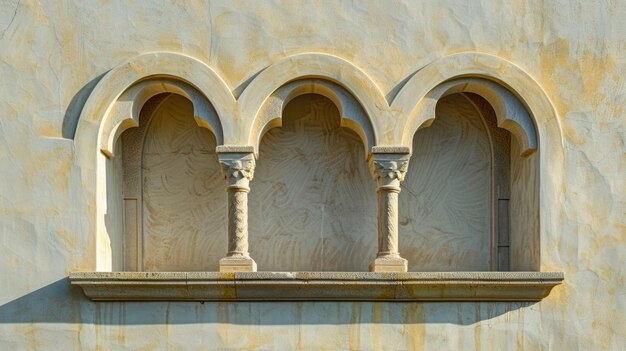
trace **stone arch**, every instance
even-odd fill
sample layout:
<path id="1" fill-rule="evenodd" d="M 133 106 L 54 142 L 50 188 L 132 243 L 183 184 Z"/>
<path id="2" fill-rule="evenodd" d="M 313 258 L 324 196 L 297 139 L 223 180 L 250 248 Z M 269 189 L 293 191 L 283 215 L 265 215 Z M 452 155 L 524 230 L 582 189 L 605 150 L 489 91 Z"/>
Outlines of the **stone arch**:
<path id="1" fill-rule="evenodd" d="M 259 150 L 260 141 L 265 133 L 272 128 L 282 126 L 282 118 L 284 109 L 290 101 L 299 96 L 306 94 L 316 94 L 324 96 L 333 102 L 339 111 L 342 127 L 346 127 L 352 130 L 360 137 L 365 149 L 365 156 L 374 145 L 375 141 L 375 134 L 371 123 L 365 112 L 357 100 L 350 93 L 340 86 L 327 80 L 315 79 L 304 79 L 291 82 L 282 86 L 271 94 L 261 109 L 253 122 L 249 144 L 254 145 L 255 150 Z"/>
<path id="2" fill-rule="evenodd" d="M 115 142 L 122 133 L 129 128 L 138 126 L 141 109 L 150 98 L 163 93 L 171 93 L 183 96 L 192 102 L 194 109 L 194 118 L 199 126 L 209 129 L 216 138 L 218 145 L 223 144 L 223 132 L 220 119 L 213 107 L 206 97 L 195 88 L 184 82 L 170 78 L 156 78 L 144 80 L 132 86 L 123 93 L 117 100 L 109 113 L 109 117 L 104 123 L 100 132 L 100 150 L 109 157 L 113 156 Z"/>
<path id="3" fill-rule="evenodd" d="M 451 94 L 468 92 L 477 94 L 487 100 L 495 112 L 498 126 L 507 130 L 518 139 L 521 145 L 521 153 L 524 157 L 536 151 L 538 147 L 538 139 L 533 119 L 518 99 L 510 92 L 498 84 L 485 79 L 475 78 L 459 78 L 442 83 L 426 94 L 420 103 L 415 113 L 411 114 L 402 137 L 403 143 L 407 143 L 411 140 L 418 129 L 431 125 L 436 116 L 435 111 L 438 101 L 442 98 Z"/>
<path id="4" fill-rule="evenodd" d="M 542 218 L 550 217 L 552 210 L 545 200 L 560 197 L 557 185 L 560 181 L 561 174 L 553 174 L 549 177 L 541 177 L 543 173 L 550 169 L 550 165 L 559 162 L 563 156 L 563 139 L 556 110 L 541 87 L 530 75 L 514 64 L 496 56 L 481 53 L 467 52 L 441 58 L 421 69 L 410 79 L 391 104 L 391 110 L 398 115 L 398 123 L 393 130 L 393 140 L 401 141 L 402 146 L 410 147 L 415 131 L 433 122 L 435 108 L 440 98 L 457 93 L 473 93 L 484 99 L 494 112 L 498 126 L 508 130 L 514 137 L 511 146 L 511 193 L 510 206 L 511 264 L 511 270 L 541 270 L 541 251 L 545 249 L 545 228 L 540 225 Z"/>
<path id="5" fill-rule="evenodd" d="M 397 113 L 400 119 L 394 131 L 394 140 L 402 140 L 403 145 L 409 146 L 412 136 L 404 131 L 409 130 L 416 131 L 422 123 L 426 122 L 429 117 L 415 117 L 424 114 L 424 109 L 431 110 L 438 97 L 444 96 L 449 90 L 460 89 L 471 89 L 461 83 L 458 87 L 454 84 L 435 90 L 438 87 L 457 79 L 470 77 L 483 79 L 480 84 L 470 85 L 472 91 L 478 93 L 492 103 L 510 102 L 512 96 L 518 100 L 514 103 L 524 107 L 536 128 L 536 147 L 543 146 L 548 140 L 553 144 L 556 140 L 562 149 L 563 144 L 560 125 L 554 107 L 541 87 L 530 75 L 514 64 L 497 56 L 474 52 L 465 52 L 444 57 L 437 60 L 418 71 L 404 86 L 391 104 L 391 109 Z M 524 132 L 528 136 L 520 141 L 527 143 L 524 153 L 532 153 L 531 136 L 527 134 L 529 128 L 525 128 Z M 514 125 L 519 122 L 504 122 L 508 119 L 515 119 L 515 117 L 505 117 L 502 123 L 505 128 L 518 129 Z M 516 132 L 522 135 L 522 130 Z"/>
<path id="6" fill-rule="evenodd" d="M 265 120 L 266 116 L 262 112 L 268 101 L 280 97 L 274 93 L 280 88 L 291 82 L 308 78 L 321 78 L 339 86 L 351 95 L 355 100 L 361 106 L 368 123 L 362 120 L 347 118 L 346 126 L 352 128 L 363 137 L 373 138 L 373 140 L 364 140 L 364 144 L 376 145 L 379 131 L 378 121 L 388 120 L 391 116 L 388 103 L 378 86 L 361 69 L 349 62 L 336 56 L 320 53 L 306 53 L 285 58 L 273 64 L 260 73 L 243 92 L 239 100 L 241 115 L 247 120 L 245 134 L 252 145 L 256 145 L 259 137 L 267 128 L 272 126 L 271 121 Z M 304 93 L 309 92 L 317 87 L 319 93 L 341 102 L 340 95 L 345 95 L 336 88 L 331 89 L 329 84 L 322 84 L 315 80 L 314 87 L 305 88 L 300 87 Z"/>
<path id="7" fill-rule="evenodd" d="M 141 108 L 141 101 L 145 101 L 151 96 L 167 92 L 181 94 L 194 102 L 196 121 L 201 125 L 214 130 L 215 136 L 226 143 L 235 138 L 233 123 L 236 110 L 236 101 L 227 83 L 214 71 L 201 61 L 186 55 L 167 52 L 156 52 L 136 56 L 109 71 L 99 82 L 89 97 L 81 113 L 74 141 L 77 152 L 77 162 L 81 170 L 85 197 L 94 200 L 91 210 L 94 214 L 92 221 L 89 225 L 93 233 L 94 267 L 99 271 L 112 271 L 111 237 L 106 225 L 105 218 L 111 209 L 107 208 L 107 170 L 111 168 L 111 157 L 114 153 L 112 148 L 115 138 L 124 130 L 136 124 L 137 113 Z M 211 108 L 215 110 L 214 114 L 209 113 Z M 127 100 L 133 96 L 135 100 Z"/>
<path id="8" fill-rule="evenodd" d="M 107 126 L 107 120 L 112 118 L 110 113 L 114 103 L 120 100 L 120 96 L 133 85 L 147 79 L 169 77 L 186 83 L 205 96 L 215 109 L 221 121 L 225 140 L 232 139 L 233 131 L 231 121 L 235 112 L 236 101 L 227 83 L 214 71 L 204 63 L 194 58 L 181 54 L 166 52 L 157 52 L 137 56 L 114 68 L 105 75 L 96 86 L 86 102 L 80 117 L 76 135 L 76 142 L 80 143 L 79 138 L 84 135 L 89 128 L 89 124 L 95 124 L 99 126 Z M 161 87 L 161 92 L 168 92 L 165 87 Z M 152 88 L 158 90 L 158 86 Z"/>

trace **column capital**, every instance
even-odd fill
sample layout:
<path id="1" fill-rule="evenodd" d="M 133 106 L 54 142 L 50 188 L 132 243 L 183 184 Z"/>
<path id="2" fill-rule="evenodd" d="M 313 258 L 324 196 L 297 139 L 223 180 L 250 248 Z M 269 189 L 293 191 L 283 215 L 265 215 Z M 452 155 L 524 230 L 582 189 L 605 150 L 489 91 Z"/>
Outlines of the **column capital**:
<path id="1" fill-rule="evenodd" d="M 236 189 L 245 191 L 249 191 L 249 181 L 253 180 L 255 165 L 255 158 L 253 152 L 233 152 L 229 150 L 228 152 L 221 151 L 219 146 L 217 150 L 219 160 L 224 178 L 228 181 L 229 189 Z"/>
<path id="2" fill-rule="evenodd" d="M 389 190 L 399 191 L 400 183 L 403 181 L 408 169 L 410 154 L 408 153 L 371 153 L 369 157 L 369 165 L 370 171 L 376 182 L 379 189 L 383 188 Z"/>

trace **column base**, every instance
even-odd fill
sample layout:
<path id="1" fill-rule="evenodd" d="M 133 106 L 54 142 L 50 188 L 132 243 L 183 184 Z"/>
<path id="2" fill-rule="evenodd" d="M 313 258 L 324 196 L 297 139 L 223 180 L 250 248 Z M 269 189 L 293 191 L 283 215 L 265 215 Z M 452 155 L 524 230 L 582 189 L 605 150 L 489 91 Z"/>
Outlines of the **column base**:
<path id="1" fill-rule="evenodd" d="M 371 272 L 408 272 L 408 262 L 406 259 L 399 257 L 394 257 L 385 256 L 376 258 L 370 265 L 369 268 Z"/>
<path id="2" fill-rule="evenodd" d="M 230 272 L 257 272 L 257 265 L 255 261 L 251 257 L 243 256 L 231 256 L 220 259 L 219 264 L 219 271 L 227 273 Z"/>

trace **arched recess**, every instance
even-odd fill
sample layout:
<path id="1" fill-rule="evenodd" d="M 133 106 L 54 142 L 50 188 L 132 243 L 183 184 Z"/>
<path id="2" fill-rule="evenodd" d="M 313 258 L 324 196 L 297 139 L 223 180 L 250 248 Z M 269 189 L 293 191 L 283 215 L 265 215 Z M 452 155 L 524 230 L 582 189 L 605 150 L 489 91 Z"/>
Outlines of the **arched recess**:
<path id="1" fill-rule="evenodd" d="M 303 91 L 312 92 L 315 88 L 320 93 L 332 99 L 338 99 L 341 103 L 345 92 L 349 93 L 362 109 L 369 122 L 355 118 L 345 118 L 348 127 L 352 128 L 363 137 L 373 137 L 373 140 L 367 140 L 367 144 L 378 145 L 378 139 L 383 132 L 379 127 L 380 121 L 385 122 L 392 119 L 392 115 L 384 95 L 372 79 L 359 68 L 346 60 L 332 55 L 320 53 L 306 53 L 285 58 L 271 65 L 259 74 L 244 91 L 239 99 L 239 103 L 242 117 L 246 119 L 244 135 L 249 135 L 248 140 L 251 145 L 257 145 L 259 139 L 276 118 L 267 117 L 265 108 L 268 104 L 268 100 L 281 99 L 281 94 L 274 94 L 278 89 L 291 82 L 309 78 L 318 78 L 334 83 L 335 88 L 331 89 L 331 85 L 316 80 L 312 81 L 313 85 L 307 88 L 302 86 Z M 344 107 L 344 115 L 350 116 L 348 109 Z M 269 101 L 269 105 L 276 106 L 276 102 Z M 344 92 L 339 92 L 337 86 L 341 87 Z M 274 110 L 269 113 L 275 115 Z"/>
<path id="2" fill-rule="evenodd" d="M 194 116 L 194 103 L 183 95 L 163 92 L 147 101 L 141 111 L 139 126 L 125 131 L 114 145 L 116 150 L 112 163 L 114 168 L 107 186 L 107 208 L 114 209 L 122 205 L 116 216 L 122 218 L 122 228 L 114 228 L 106 223 L 112 238 L 119 232 L 123 237 L 112 244 L 113 266 L 114 270 L 121 268 L 125 271 L 217 271 L 219 260 L 226 250 L 226 222 L 227 204 L 223 178 L 216 152 L 217 137 L 204 128 L 199 127 Z"/>
<path id="3" fill-rule="evenodd" d="M 290 101 L 299 96 L 306 94 L 315 94 L 324 96 L 333 102 L 337 108 L 341 119 L 341 126 L 349 128 L 360 137 L 364 147 L 366 157 L 374 145 L 375 141 L 375 134 L 370 120 L 360 104 L 350 93 L 340 86 L 332 82 L 320 79 L 302 79 L 284 85 L 272 93 L 265 102 L 253 122 L 249 144 L 254 145 L 255 150 L 259 150 L 260 142 L 263 136 L 269 129 L 281 126 L 284 109 Z"/>
<path id="4" fill-rule="evenodd" d="M 77 162 L 81 170 L 84 195 L 88 202 L 89 210 L 93 215 L 89 225 L 90 232 L 96 234 L 93 236 L 94 264 L 96 271 L 111 271 L 113 267 L 111 248 L 111 238 L 106 219 L 111 217 L 110 211 L 107 207 L 107 183 L 115 159 L 114 144 L 115 139 L 124 130 L 137 124 L 137 111 L 141 109 L 141 102 L 159 93 L 177 93 L 195 101 L 194 108 L 198 124 L 222 134 L 219 138 L 225 142 L 234 139 L 233 117 L 236 112 L 236 101 L 229 87 L 217 73 L 200 61 L 185 55 L 166 52 L 157 52 L 137 56 L 114 68 L 102 78 L 89 97 L 82 111 L 77 128 L 75 139 Z M 155 84 L 148 83 L 151 79 Z M 136 89 L 129 89 L 137 85 Z"/>
<path id="5" fill-rule="evenodd" d="M 436 118 L 431 125 L 418 131 L 413 139 L 413 152 L 400 195 L 399 226 L 401 254 L 408 262 L 410 271 L 487 271 L 497 268 L 504 270 L 508 267 L 495 267 L 492 247 L 494 228 L 492 221 L 495 188 L 499 187 L 508 194 L 508 174 L 504 168 L 505 180 L 500 182 L 500 177 L 494 177 L 494 171 L 502 169 L 501 163 L 508 165 L 508 156 L 501 158 L 493 157 L 497 148 L 509 150 L 505 142 L 499 142 L 496 137 L 497 130 L 495 118 L 490 118 L 463 94 L 452 94 L 440 100 L 436 107 Z"/>
<path id="6" fill-rule="evenodd" d="M 282 271 L 367 271 L 369 260 L 376 255 L 376 187 L 364 158 L 367 154 L 360 136 L 349 128 L 342 128 L 339 107 L 333 99 L 323 94 L 303 94 L 291 99 L 281 111 L 283 124 L 280 128 L 272 128 L 262 138 L 254 179 L 251 184 L 249 204 L 250 214 L 250 252 L 259 265 L 259 270 Z"/>
<path id="7" fill-rule="evenodd" d="M 563 141 L 557 113 L 543 89 L 529 74 L 514 64 L 497 56 L 474 52 L 465 52 L 440 58 L 416 72 L 405 85 L 390 106 L 399 119 L 392 134 L 394 140 L 401 140 L 403 146 L 410 147 L 414 131 L 433 123 L 434 109 L 439 99 L 454 93 L 477 93 L 488 102 L 497 114 L 498 125 L 510 131 L 514 137 L 511 143 L 511 199 L 510 212 L 516 215 L 511 217 L 511 235 L 517 241 L 518 254 L 511 253 L 511 270 L 539 270 L 541 266 L 540 253 L 547 248 L 545 231 L 552 229 L 550 223 L 540 226 L 540 217 L 547 218 L 558 215 L 550 204 L 563 197 L 559 187 L 563 175 L 559 172 L 552 172 L 553 166 L 563 160 Z M 549 171 L 550 177 L 539 177 Z"/>
<path id="8" fill-rule="evenodd" d="M 456 181 L 441 183 L 447 177 L 445 172 L 433 178 L 434 183 L 422 184 L 422 187 L 441 189 L 441 194 L 451 192 L 480 171 L 491 170 L 481 175 L 488 178 L 489 189 L 482 187 L 481 194 L 476 194 L 473 199 L 484 199 L 458 213 L 451 221 L 458 224 L 461 219 L 467 219 L 466 230 L 433 231 L 436 235 L 457 236 L 457 241 L 451 241 L 446 248 L 455 247 L 448 255 L 450 263 L 465 254 L 467 258 L 463 261 L 470 262 L 472 257 L 490 258 L 479 265 L 458 267 L 477 270 L 492 269 L 523 271 L 540 269 L 540 181 L 540 151 L 535 124 L 525 108 L 509 91 L 491 81 L 477 78 L 460 78 L 444 82 L 433 89 L 421 100 L 403 135 L 403 143 L 419 144 L 420 130 L 436 123 L 441 102 L 465 96 L 479 113 L 484 124 L 488 125 L 485 116 L 492 115 L 496 126 L 487 129 L 491 145 L 489 153 L 491 161 L 471 171 L 459 168 L 449 169 L 447 175 L 463 175 Z M 478 184 L 487 184 L 477 177 L 474 183 L 464 184 L 464 189 L 451 196 L 441 207 L 449 209 L 457 207 L 455 201 L 461 204 L 468 202 L 466 195 L 479 189 Z M 482 229 L 476 231 L 474 237 L 489 245 L 477 245 L 476 241 L 468 240 L 466 235 L 473 227 L 472 222 L 483 222 Z M 507 130 L 511 136 L 506 144 L 493 143 L 500 127 Z M 472 155 L 458 157 L 469 148 L 469 144 L 455 152 L 453 161 L 459 165 L 464 164 Z M 503 150 L 508 152 L 506 166 L 494 164 L 494 155 Z M 411 166 L 414 172 L 431 167 L 412 157 Z M 493 169 L 507 167 L 505 177 L 497 176 Z M 470 214 L 488 204 L 488 211 L 476 216 Z M 439 198 L 433 199 L 421 205 L 430 207 L 437 203 Z M 433 141 L 445 149 L 453 139 L 445 143 L 441 140 Z M 421 154 L 425 151 L 413 149 L 414 156 Z M 438 230 L 446 226 L 442 220 Z M 461 196 L 456 200 L 452 199 L 456 195 Z M 418 197 L 428 195 L 428 191 Z M 460 244 L 464 239 L 466 244 Z"/>

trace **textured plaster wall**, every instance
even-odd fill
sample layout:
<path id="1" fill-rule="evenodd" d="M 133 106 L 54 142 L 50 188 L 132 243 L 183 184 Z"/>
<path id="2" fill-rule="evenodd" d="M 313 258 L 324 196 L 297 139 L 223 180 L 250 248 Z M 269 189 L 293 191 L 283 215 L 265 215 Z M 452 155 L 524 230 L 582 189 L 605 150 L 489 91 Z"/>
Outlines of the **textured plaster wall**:
<path id="1" fill-rule="evenodd" d="M 624 109 L 626 105 L 626 2 L 518 1 L 357 2 L 311 1 L 232 2 L 23 1 L 2 0 L 0 10 L 0 349 L 88 349 L 217 348 L 248 349 L 414 349 L 565 350 L 624 349 L 626 342 L 626 158 Z M 411 75 L 437 58 L 467 50 L 493 54 L 515 63 L 539 83 L 554 106 L 563 140 L 549 142 L 552 152 L 541 170 L 541 270 L 565 271 L 565 282 L 539 303 L 98 303 L 89 302 L 80 291 L 70 289 L 66 276 L 72 270 L 94 270 L 93 225 L 94 202 L 84 186 L 78 162 L 73 138 L 82 105 L 103 74 L 127 59 L 149 51 L 169 51 L 187 54 L 211 66 L 238 96 L 257 73 L 285 56 L 314 51 L 329 53 L 348 60 L 366 72 L 391 101 Z"/>

